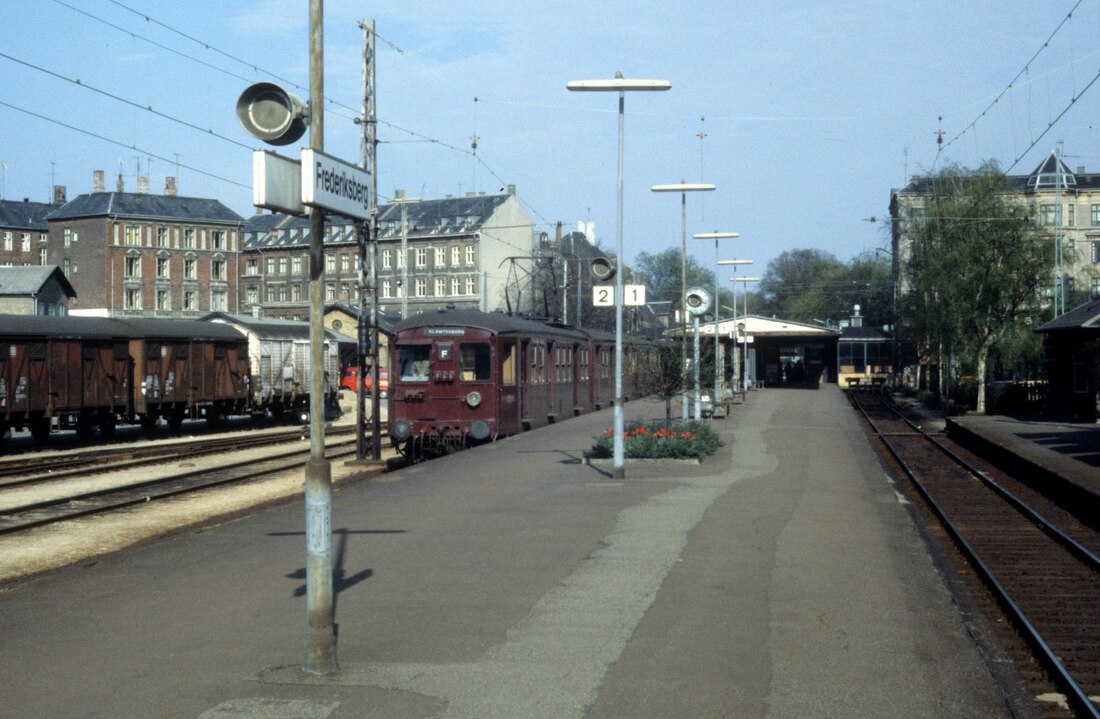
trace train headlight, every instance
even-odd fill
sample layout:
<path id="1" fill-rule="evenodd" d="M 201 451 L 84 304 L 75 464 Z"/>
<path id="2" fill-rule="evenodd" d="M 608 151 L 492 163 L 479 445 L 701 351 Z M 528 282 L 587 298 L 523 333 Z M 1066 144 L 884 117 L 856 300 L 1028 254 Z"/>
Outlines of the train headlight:
<path id="1" fill-rule="evenodd" d="M 491 429 L 488 423 L 483 420 L 479 419 L 471 422 L 469 429 L 469 436 L 475 440 L 480 441 L 489 437 Z"/>
<path id="2" fill-rule="evenodd" d="M 398 420 L 393 422 L 390 428 L 391 437 L 399 441 L 406 439 L 411 435 L 412 427 L 411 423 L 406 420 Z"/>
<path id="3" fill-rule="evenodd" d="M 465 399 L 467 404 L 472 408 L 479 406 L 482 400 L 481 394 L 476 391 L 471 391 L 466 395 Z"/>

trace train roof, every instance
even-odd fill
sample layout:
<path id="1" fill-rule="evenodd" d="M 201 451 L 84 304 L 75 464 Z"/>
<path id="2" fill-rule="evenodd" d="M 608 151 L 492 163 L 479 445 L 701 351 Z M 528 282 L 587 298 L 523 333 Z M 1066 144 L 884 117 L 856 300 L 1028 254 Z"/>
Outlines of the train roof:
<path id="1" fill-rule="evenodd" d="M 498 312 L 489 313 L 476 310 L 442 310 L 435 312 L 427 312 L 409 317 L 396 324 L 394 328 L 394 334 L 423 327 L 473 327 L 486 330 L 496 335 L 534 335 L 584 338 L 588 336 L 585 332 L 572 328 L 505 314 Z"/>
<path id="2" fill-rule="evenodd" d="M 0 315 L 0 337 L 41 337 L 78 338 L 113 338 L 124 339 L 133 336 L 133 330 L 114 319 L 101 317 L 42 315 Z"/>
<path id="3" fill-rule="evenodd" d="M 241 341 L 245 339 L 242 333 L 229 325 L 186 319 L 136 318 L 118 318 L 117 321 L 132 327 L 134 336 L 157 339 L 191 339 L 221 341 Z"/>
<path id="4" fill-rule="evenodd" d="M 147 338 L 176 340 L 191 339 L 234 342 L 244 340 L 244 335 L 233 327 L 194 320 L 146 318 L 112 318 L 84 316 L 0 315 L 0 337 L 112 338 L 117 339 Z"/>

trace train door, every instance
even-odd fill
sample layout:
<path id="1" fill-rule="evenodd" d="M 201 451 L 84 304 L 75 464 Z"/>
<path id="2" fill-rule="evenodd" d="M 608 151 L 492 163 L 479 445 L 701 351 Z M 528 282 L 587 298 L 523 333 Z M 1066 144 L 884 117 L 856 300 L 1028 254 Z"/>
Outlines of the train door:
<path id="1" fill-rule="evenodd" d="M 499 389 L 499 420 L 498 429 L 510 432 L 518 431 L 521 414 L 521 407 L 519 387 L 519 377 L 521 364 L 519 349 L 516 340 L 502 340 L 499 344 L 498 365 Z"/>

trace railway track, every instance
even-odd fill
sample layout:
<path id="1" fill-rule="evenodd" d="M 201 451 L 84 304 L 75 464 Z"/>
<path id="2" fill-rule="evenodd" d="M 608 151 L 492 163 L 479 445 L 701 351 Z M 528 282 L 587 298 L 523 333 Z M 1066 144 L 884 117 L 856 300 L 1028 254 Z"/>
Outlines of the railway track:
<path id="1" fill-rule="evenodd" d="M 1020 635 L 1028 643 L 1033 657 L 1064 696 L 1074 716 L 1100 719 L 1100 536 L 1091 517 L 1075 515 L 1074 507 L 1061 506 L 1041 491 L 990 466 L 975 467 L 976 459 L 925 432 L 884 399 L 853 393 L 852 399 L 879 440 L 904 473 Z"/>
<path id="2" fill-rule="evenodd" d="M 99 448 L 31 458 L 23 457 L 0 462 L 0 489 L 25 486 L 72 477 L 81 477 L 93 472 L 117 471 L 150 465 L 169 463 L 176 460 L 282 444 L 303 436 L 302 427 L 286 430 L 261 434 L 233 434 L 172 443 L 157 443 L 134 447 Z M 326 437 L 338 437 L 352 432 L 351 427 L 333 427 L 326 430 Z"/>
<path id="3" fill-rule="evenodd" d="M 163 444 L 152 448 L 154 455 L 131 458 L 129 449 L 113 463 L 104 465 L 99 452 L 85 462 L 83 469 L 67 465 L 63 470 L 48 475 L 40 473 L 0 482 L 0 535 L 7 535 L 84 516 L 102 514 L 209 489 L 263 479 L 280 472 L 301 467 L 310 450 L 307 444 L 286 448 L 286 442 L 301 439 L 300 431 L 253 437 L 233 437 L 172 445 L 169 453 Z M 343 437 L 326 443 L 326 458 L 331 459 L 345 458 L 356 453 L 356 443 L 352 427 L 329 429 L 326 438 Z M 242 451 L 272 447 L 260 456 L 242 456 Z M 149 469 L 148 465 L 158 465 L 160 469 Z M 234 458 L 220 461 L 223 456 Z"/>

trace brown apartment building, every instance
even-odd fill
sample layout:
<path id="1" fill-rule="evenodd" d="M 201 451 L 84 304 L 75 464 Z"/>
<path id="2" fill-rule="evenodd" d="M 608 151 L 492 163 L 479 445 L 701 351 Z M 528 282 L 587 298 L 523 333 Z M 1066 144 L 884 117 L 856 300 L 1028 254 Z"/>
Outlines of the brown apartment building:
<path id="1" fill-rule="evenodd" d="M 244 219 L 217 200 L 176 196 L 174 178 L 169 178 L 164 195 L 103 190 L 102 172 L 96 172 L 93 192 L 75 198 L 49 215 L 49 263 L 59 265 L 78 295 L 72 313 L 117 316 L 196 317 L 212 311 L 237 312 L 240 248 Z"/>

